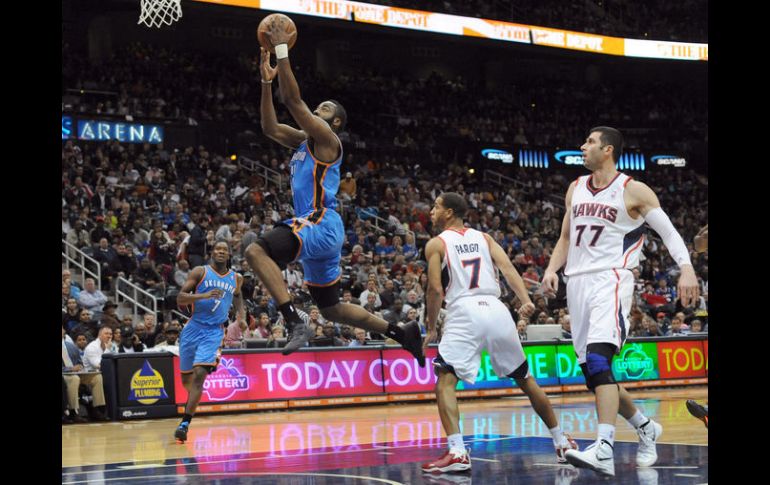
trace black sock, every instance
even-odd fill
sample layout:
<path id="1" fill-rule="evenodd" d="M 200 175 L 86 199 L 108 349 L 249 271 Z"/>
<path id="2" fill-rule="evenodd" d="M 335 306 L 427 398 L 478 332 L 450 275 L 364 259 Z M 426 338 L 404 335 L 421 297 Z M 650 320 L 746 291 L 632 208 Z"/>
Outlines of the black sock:
<path id="1" fill-rule="evenodd" d="M 186 422 L 189 427 L 189 424 L 191 421 L 193 417 L 193 415 L 191 414 L 184 414 L 183 417 L 182 421 L 180 424 L 180 426 Z"/>
<path id="2" fill-rule="evenodd" d="M 295 323 L 302 323 L 302 320 L 296 310 L 291 301 L 289 301 L 279 306 L 279 310 L 283 316 L 288 330 L 291 330 Z"/>
<path id="3" fill-rule="evenodd" d="M 388 328 L 386 332 L 386 335 L 400 343 L 402 343 L 405 336 L 404 330 L 397 325 L 398 324 L 392 323 L 388 323 Z"/>

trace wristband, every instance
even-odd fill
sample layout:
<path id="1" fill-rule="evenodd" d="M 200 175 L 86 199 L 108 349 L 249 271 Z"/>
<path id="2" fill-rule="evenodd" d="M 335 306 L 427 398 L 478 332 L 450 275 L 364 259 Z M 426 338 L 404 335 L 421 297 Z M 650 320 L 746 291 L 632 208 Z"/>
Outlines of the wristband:
<path id="1" fill-rule="evenodd" d="M 275 46 L 275 48 L 276 58 L 280 60 L 288 57 L 288 45 L 284 43 L 285 44 L 280 44 Z"/>

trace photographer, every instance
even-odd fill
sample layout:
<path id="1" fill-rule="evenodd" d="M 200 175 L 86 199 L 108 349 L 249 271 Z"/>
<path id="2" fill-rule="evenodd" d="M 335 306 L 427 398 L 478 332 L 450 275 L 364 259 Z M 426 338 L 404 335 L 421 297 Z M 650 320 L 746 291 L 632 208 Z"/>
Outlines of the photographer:
<path id="1" fill-rule="evenodd" d="M 118 351 L 120 353 L 127 353 L 142 352 L 147 348 L 141 341 L 131 325 L 126 325 L 120 328 L 121 338 L 121 342 Z"/>

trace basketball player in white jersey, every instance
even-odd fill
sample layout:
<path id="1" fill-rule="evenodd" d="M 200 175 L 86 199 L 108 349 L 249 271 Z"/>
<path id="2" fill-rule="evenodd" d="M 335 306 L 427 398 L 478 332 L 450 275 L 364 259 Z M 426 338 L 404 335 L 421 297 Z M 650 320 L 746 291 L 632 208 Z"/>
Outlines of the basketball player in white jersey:
<path id="1" fill-rule="evenodd" d="M 459 412 L 455 391 L 459 379 L 473 384 L 479 371 L 481 350 L 487 348 L 493 368 L 498 377 L 512 377 L 528 397 L 535 410 L 551 431 L 558 461 L 566 464 L 565 451 L 577 448 L 577 444 L 561 431 L 547 396 L 529 372 L 528 364 L 519 339 L 516 325 L 506 306 L 499 300 L 500 292 L 498 267 L 522 304 L 519 313 L 525 317 L 531 316 L 535 309 L 522 279 L 501 247 L 488 234 L 464 227 L 463 218 L 467 210 L 467 202 L 458 193 L 444 193 L 436 198 L 431 214 L 433 225 L 440 234 L 426 244 L 429 284 L 427 292 L 427 306 L 425 347 L 437 337 L 436 324 L 443 300 L 447 303 L 447 314 L 444 323 L 437 357 L 433 364 L 439 377 L 435 389 L 441 421 L 448 438 L 449 449 L 441 458 L 421 465 L 424 472 L 468 471 L 472 466 L 459 429 Z"/>
<path id="2" fill-rule="evenodd" d="M 547 293 L 554 294 L 558 288 L 557 272 L 566 262 L 567 298 L 572 327 L 573 343 L 588 388 L 594 392 L 598 416 L 598 440 L 583 451 L 566 451 L 567 461 L 577 467 L 589 468 L 605 475 L 615 476 L 613 453 L 616 414 L 621 413 L 637 431 L 640 439 L 636 462 L 641 467 L 652 466 L 657 460 L 656 442 L 662 432 L 662 426 L 644 416 L 634 405 L 628 392 L 615 381 L 611 366 L 612 357 L 621 350 L 628 334 L 634 279 L 631 270 L 639 264 L 639 256 L 644 239 L 644 222 L 660 235 L 671 256 L 681 268 L 678 291 L 682 304 L 688 306 L 698 300 L 698 282 L 684 242 L 661 207 L 656 195 L 649 187 L 616 170 L 616 164 L 622 154 L 623 138 L 618 130 L 608 127 L 595 127 L 581 147 L 585 167 L 592 172 L 590 176 L 582 176 L 569 186 L 566 196 L 566 209 L 560 238 L 554 249 L 542 282 Z"/>

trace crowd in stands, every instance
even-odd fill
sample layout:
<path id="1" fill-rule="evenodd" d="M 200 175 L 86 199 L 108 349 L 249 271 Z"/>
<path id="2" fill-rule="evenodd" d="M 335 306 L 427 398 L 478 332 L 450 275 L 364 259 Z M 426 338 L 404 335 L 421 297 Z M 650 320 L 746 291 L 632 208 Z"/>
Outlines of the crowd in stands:
<path id="1" fill-rule="evenodd" d="M 311 104 L 329 98 L 340 99 L 349 113 L 368 113 L 352 119 L 341 138 L 360 151 L 428 162 L 454 156 L 458 144 L 473 142 L 516 144 L 524 146 L 575 146 L 584 140 L 586 127 L 604 124 L 625 128 L 628 148 L 662 148 L 684 152 L 707 140 L 707 100 L 704 90 L 662 75 L 653 82 L 586 82 L 583 76 L 522 72 L 505 80 L 506 85 L 489 89 L 481 76 L 447 78 L 435 72 L 423 79 L 403 74 L 395 77 L 362 67 L 358 72 L 328 79 L 313 69 L 298 69 L 296 73 L 303 97 Z M 187 51 L 136 43 L 121 48 L 108 60 L 95 64 L 66 45 L 63 51 L 63 108 L 66 113 L 157 118 L 187 123 L 210 122 L 246 123 L 258 128 L 260 89 L 255 57 L 244 53 L 227 56 Z M 281 103 L 275 102 L 280 120 L 289 118 Z M 92 91 L 111 92 L 115 95 L 88 94 Z M 164 65 L 163 75 L 156 66 Z"/>
<path id="2" fill-rule="evenodd" d="M 251 319 L 230 342 L 249 337 L 270 338 L 272 325 L 282 326 L 280 313 L 243 258 L 244 245 L 292 214 L 290 193 L 259 177 L 232 169 L 231 161 L 199 147 L 171 154 L 161 146 L 71 141 L 62 144 L 62 238 L 93 256 L 101 264 L 101 292 L 92 279 L 86 279 L 81 289 L 68 272 L 63 273 L 62 296 L 63 323 L 75 341 L 81 333 L 89 340 L 95 339 L 100 322 L 119 332 L 122 320 L 105 294 L 115 290 L 115 278 L 123 276 L 157 297 L 166 313 L 175 307 L 175 296 L 193 266 L 204 264 L 214 242 L 224 240 L 231 246 L 232 266 L 245 275 L 244 290 Z M 466 218 L 468 226 L 488 232 L 502 245 L 534 294 L 538 308 L 536 324 L 559 319 L 558 305 L 566 306 L 562 299 L 548 301 L 536 290 L 558 237 L 564 210 L 559 201 L 570 181 L 562 173 L 544 175 L 536 171 L 518 170 L 516 188 L 491 186 L 459 164 L 448 164 L 440 182 L 393 160 L 387 163 L 370 160 L 361 165 L 345 166 L 347 180 L 356 180 L 355 188 L 347 194 L 349 201 L 340 205 L 346 229 L 343 257 L 342 298 L 357 303 L 389 320 L 404 321 L 413 309 L 420 321 L 424 316 L 424 293 L 428 282 L 421 251 L 433 232 L 428 214 L 433 201 L 442 191 L 456 191 L 467 197 L 471 208 Z M 698 229 L 707 222 L 707 181 L 693 171 L 651 172 L 637 177 L 652 187 L 686 241 L 691 241 Z M 678 270 L 653 232 L 649 234 L 644 247 L 644 260 L 638 271 L 638 309 L 652 317 L 660 313 L 673 317 L 678 309 L 675 286 Z M 326 323 L 311 303 L 299 264 L 292 264 L 283 273 L 299 307 L 306 308 L 314 325 Z M 688 322 L 699 311 L 706 311 L 708 268 L 708 254 L 693 254 L 697 272 L 703 280 L 704 301 L 688 313 Z M 147 320 L 134 329 L 148 349 L 158 343 L 153 338 L 166 333 Z M 354 329 L 335 328 L 335 333 L 346 345 L 354 340 Z M 503 296 L 514 311 L 517 303 L 506 287 Z M 373 227 L 369 214 L 378 213 L 381 230 Z M 286 170 L 289 158 L 283 158 L 278 166 Z"/>
<path id="3" fill-rule="evenodd" d="M 629 0 L 512 0 L 451 2 L 446 0 L 372 0 L 368 3 L 457 15 L 483 18 L 620 37 L 688 42 L 708 42 L 708 3 L 703 0 L 690 0 L 675 2 L 660 0 L 637 2 Z"/>

